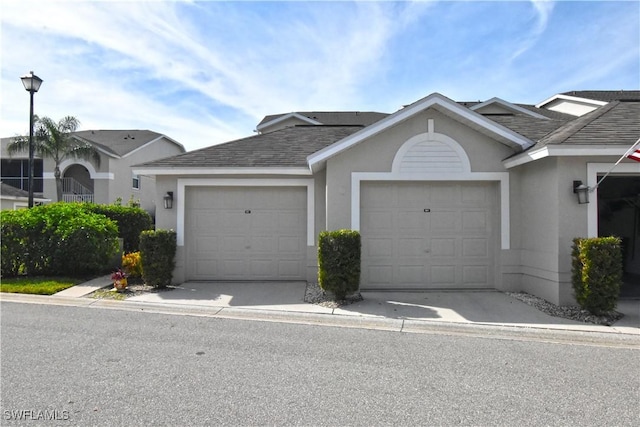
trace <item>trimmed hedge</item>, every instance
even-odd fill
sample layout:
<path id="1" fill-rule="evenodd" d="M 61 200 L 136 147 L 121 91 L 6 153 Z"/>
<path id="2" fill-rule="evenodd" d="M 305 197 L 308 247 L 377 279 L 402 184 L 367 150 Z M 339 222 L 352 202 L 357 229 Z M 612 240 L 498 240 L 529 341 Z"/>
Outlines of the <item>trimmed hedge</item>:
<path id="1" fill-rule="evenodd" d="M 118 251 L 118 229 L 115 223 L 104 216 L 86 211 L 81 204 L 55 203 L 29 209 L 14 211 L 4 211 L 0 212 L 1 232 L 1 272 L 4 277 L 21 274 L 38 275 L 79 275 L 100 273 L 107 269 L 109 261 Z"/>
<path id="2" fill-rule="evenodd" d="M 336 299 L 344 299 L 347 295 L 355 292 L 359 289 L 361 264 L 361 241 L 360 232 L 344 229 L 335 231 L 324 231 L 319 234 L 318 254 L 319 271 L 318 275 L 319 285 L 325 292 L 333 293 Z"/>
<path id="3" fill-rule="evenodd" d="M 153 221 L 150 215 L 141 208 L 133 206 L 123 206 L 115 204 L 111 205 L 89 204 L 82 204 L 86 209 L 91 212 L 103 215 L 117 223 L 119 231 L 119 237 L 123 239 L 123 248 L 126 253 L 139 251 L 140 232 L 153 229 Z"/>
<path id="4" fill-rule="evenodd" d="M 622 248 L 620 239 L 616 237 L 599 237 L 597 238 L 577 238 L 573 240 L 572 255 L 572 283 L 576 299 L 582 308 L 596 315 L 615 310 L 622 282 L 623 270 Z"/>
<path id="5" fill-rule="evenodd" d="M 142 267 L 142 277 L 146 284 L 152 286 L 160 288 L 165 287 L 171 284 L 173 271 L 175 266 L 175 257 L 177 249 L 176 233 L 172 230 L 150 230 L 141 232 L 140 239 L 140 252 Z"/>

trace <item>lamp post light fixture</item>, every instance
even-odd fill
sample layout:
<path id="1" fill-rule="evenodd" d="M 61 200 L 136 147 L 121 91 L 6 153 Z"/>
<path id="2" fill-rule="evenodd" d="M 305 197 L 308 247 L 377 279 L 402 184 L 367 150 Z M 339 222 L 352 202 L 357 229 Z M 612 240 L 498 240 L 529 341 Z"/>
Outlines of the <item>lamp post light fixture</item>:
<path id="1" fill-rule="evenodd" d="M 38 91 L 43 81 L 30 70 L 30 73 L 21 77 L 22 82 L 25 88 L 30 94 L 29 141 L 28 179 L 28 207 L 33 208 L 33 201 L 34 197 L 33 190 L 34 160 L 33 130 L 34 108 L 34 93 Z"/>
<path id="2" fill-rule="evenodd" d="M 170 191 L 166 193 L 166 194 L 163 198 L 164 204 L 164 208 L 167 209 L 172 209 L 173 205 L 173 193 L 174 192 Z"/>

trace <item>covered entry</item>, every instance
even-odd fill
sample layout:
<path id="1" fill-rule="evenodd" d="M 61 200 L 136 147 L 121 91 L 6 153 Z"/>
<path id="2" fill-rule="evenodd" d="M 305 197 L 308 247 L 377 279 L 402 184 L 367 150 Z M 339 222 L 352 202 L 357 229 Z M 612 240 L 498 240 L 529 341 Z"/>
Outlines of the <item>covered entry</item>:
<path id="1" fill-rule="evenodd" d="M 361 287 L 365 289 L 427 289 L 494 288 L 495 255 L 498 250 L 499 223 L 498 184 L 484 181 L 420 181 L 416 182 L 395 181 L 391 182 L 362 182 L 361 189 L 362 276 Z"/>

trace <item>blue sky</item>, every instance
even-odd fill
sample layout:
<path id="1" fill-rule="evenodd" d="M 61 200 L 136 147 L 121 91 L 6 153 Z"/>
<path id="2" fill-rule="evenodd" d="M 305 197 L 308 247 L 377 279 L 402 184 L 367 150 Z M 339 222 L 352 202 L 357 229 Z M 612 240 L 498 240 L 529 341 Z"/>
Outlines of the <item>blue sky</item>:
<path id="1" fill-rule="evenodd" d="M 309 110 L 348 110 L 392 112 L 435 91 L 458 101 L 486 100 L 495 96 L 514 102 L 535 104 L 559 92 L 589 89 L 640 89 L 640 1 L 510 1 L 322 2 L 104 1 L 3 0 L 0 6 L 1 38 L 1 137 L 28 132 L 29 97 L 18 78 L 31 70 L 45 81 L 35 97 L 35 113 L 57 119 L 70 114 L 80 119 L 83 129 L 149 129 L 171 136 L 190 150 L 248 136 L 264 115 Z"/>

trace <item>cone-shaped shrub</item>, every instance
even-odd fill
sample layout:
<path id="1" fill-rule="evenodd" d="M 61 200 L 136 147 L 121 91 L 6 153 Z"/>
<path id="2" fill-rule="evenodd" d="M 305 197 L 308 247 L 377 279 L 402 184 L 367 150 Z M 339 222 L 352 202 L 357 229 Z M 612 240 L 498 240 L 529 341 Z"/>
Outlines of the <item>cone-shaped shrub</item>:
<path id="1" fill-rule="evenodd" d="M 147 285 L 158 287 L 165 287 L 171 284 L 173 271 L 175 266 L 175 257 L 177 248 L 176 233 L 172 230 L 149 230 L 141 232 L 140 239 L 140 254 L 141 258 L 143 279 Z"/>
<path id="2" fill-rule="evenodd" d="M 621 239 L 615 237 L 600 237 L 596 238 L 577 238 L 573 240 L 572 257 L 572 282 L 576 299 L 582 308 L 596 315 L 614 310 L 616 306 L 619 295 L 623 272 Z"/>
<path id="3" fill-rule="evenodd" d="M 318 275 L 319 285 L 325 292 L 333 293 L 336 299 L 343 299 L 349 294 L 356 292 L 359 288 L 360 280 L 361 246 L 361 238 L 359 232 L 351 230 L 338 230 L 336 231 L 324 231 L 319 234 L 318 253 L 319 271 Z"/>

